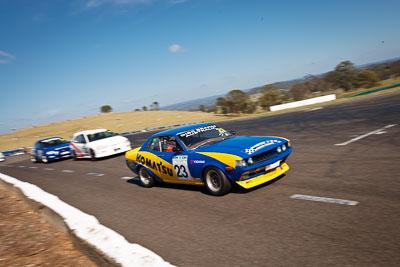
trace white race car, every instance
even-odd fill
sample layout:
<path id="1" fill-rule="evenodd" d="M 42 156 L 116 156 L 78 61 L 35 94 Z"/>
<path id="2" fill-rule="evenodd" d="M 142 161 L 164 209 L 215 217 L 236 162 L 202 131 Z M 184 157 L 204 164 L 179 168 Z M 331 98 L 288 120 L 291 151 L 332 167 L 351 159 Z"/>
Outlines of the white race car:
<path id="1" fill-rule="evenodd" d="M 0 153 L 0 162 L 5 161 L 5 157 L 3 153 L 1 151 Z"/>
<path id="2" fill-rule="evenodd" d="M 74 134 L 72 140 L 70 144 L 71 154 L 74 159 L 81 158 L 90 158 L 95 161 L 98 158 L 104 157 L 124 152 L 131 150 L 131 144 L 128 138 L 119 135 L 109 130 L 105 129 L 97 129 L 95 130 L 91 130 L 81 131 Z"/>

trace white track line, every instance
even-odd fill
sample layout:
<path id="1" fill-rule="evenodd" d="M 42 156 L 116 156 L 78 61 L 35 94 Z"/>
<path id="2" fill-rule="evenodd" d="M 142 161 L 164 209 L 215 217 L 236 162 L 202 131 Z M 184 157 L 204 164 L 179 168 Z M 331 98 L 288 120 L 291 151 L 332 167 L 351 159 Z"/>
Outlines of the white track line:
<path id="1" fill-rule="evenodd" d="M 342 146 L 347 145 L 351 143 L 359 140 L 368 136 L 375 134 L 382 134 L 386 132 L 384 130 L 395 126 L 398 124 L 390 124 L 392 125 L 388 125 L 382 128 L 368 133 L 357 137 L 349 140 L 343 143 L 335 144 L 337 146 Z"/>
<path id="2" fill-rule="evenodd" d="M 62 170 L 62 172 L 69 173 L 73 173 L 75 171 L 71 170 Z"/>
<path id="3" fill-rule="evenodd" d="M 355 201 L 340 199 L 330 198 L 313 196 L 303 195 L 297 194 L 295 194 L 290 197 L 291 198 L 295 199 L 308 200 L 321 202 L 338 204 L 347 205 L 353 206 L 358 204 L 360 202 Z"/>
<path id="4" fill-rule="evenodd" d="M 52 168 L 44 168 L 44 170 L 49 170 L 50 171 L 55 169 Z"/>
<path id="5" fill-rule="evenodd" d="M 99 176 L 104 176 L 104 174 L 98 173 L 88 173 L 88 175 Z"/>
<path id="6" fill-rule="evenodd" d="M 319 110 L 324 108 L 322 107 L 314 107 L 316 108 L 312 108 L 305 110 L 305 112 L 309 112 Z"/>

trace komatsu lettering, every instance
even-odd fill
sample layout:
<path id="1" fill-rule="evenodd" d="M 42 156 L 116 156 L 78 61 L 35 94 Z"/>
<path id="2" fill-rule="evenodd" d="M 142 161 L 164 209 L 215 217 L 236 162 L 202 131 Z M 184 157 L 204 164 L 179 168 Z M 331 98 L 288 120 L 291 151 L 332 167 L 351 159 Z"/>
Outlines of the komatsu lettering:
<path id="1" fill-rule="evenodd" d="M 173 176 L 173 172 L 172 169 L 171 169 L 166 166 L 165 167 L 161 161 L 158 164 L 156 161 L 152 161 L 151 159 L 146 158 L 143 156 L 139 154 L 137 154 L 136 161 L 137 162 L 150 168 L 154 170 L 164 174 L 168 174 L 169 176 Z"/>

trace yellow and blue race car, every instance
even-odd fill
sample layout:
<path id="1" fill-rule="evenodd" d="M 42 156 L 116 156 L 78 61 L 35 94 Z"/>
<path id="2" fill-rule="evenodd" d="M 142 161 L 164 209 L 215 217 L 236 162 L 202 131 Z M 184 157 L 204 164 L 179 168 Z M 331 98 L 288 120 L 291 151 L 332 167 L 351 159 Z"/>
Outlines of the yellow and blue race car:
<path id="1" fill-rule="evenodd" d="M 277 178 L 290 169 L 285 162 L 292 150 L 289 139 L 277 137 L 245 136 L 235 136 L 233 132 L 229 132 L 211 123 L 203 124 L 193 125 L 167 130 L 153 135 L 140 147 L 126 152 L 126 162 L 129 168 L 139 176 L 139 184 L 144 187 L 152 187 L 157 181 L 161 182 L 196 185 L 205 185 L 211 195 L 223 195 L 229 192 L 235 183 L 246 189 L 251 188 Z"/>

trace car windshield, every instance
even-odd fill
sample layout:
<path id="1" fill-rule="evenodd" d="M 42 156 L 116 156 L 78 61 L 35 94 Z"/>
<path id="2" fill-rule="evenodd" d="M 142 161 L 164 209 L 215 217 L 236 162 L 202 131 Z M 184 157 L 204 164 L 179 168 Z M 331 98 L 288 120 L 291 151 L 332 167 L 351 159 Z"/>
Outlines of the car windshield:
<path id="1" fill-rule="evenodd" d="M 60 145 L 68 143 L 66 140 L 62 139 L 49 139 L 51 140 L 42 141 L 39 146 L 42 148 L 46 148 Z"/>
<path id="2" fill-rule="evenodd" d="M 112 137 L 117 135 L 119 135 L 111 131 L 103 131 L 105 132 L 100 132 L 93 134 L 89 134 L 88 136 L 89 142 L 97 141 L 98 140 L 107 138 Z"/>
<path id="3" fill-rule="evenodd" d="M 229 132 L 213 124 L 209 125 L 182 132 L 177 134 L 179 138 L 185 145 L 189 149 L 197 148 L 197 147 L 208 144 L 221 141 L 232 136 Z"/>

